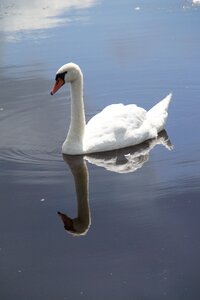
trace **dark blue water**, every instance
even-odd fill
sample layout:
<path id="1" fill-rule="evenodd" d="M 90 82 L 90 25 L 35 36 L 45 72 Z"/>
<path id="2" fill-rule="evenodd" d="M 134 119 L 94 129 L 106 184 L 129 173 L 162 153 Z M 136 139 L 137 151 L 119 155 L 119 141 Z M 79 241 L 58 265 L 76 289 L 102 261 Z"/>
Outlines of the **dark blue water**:
<path id="1" fill-rule="evenodd" d="M 199 231 L 200 197 L 200 140 L 199 135 L 200 77 L 199 57 L 200 49 L 199 27 L 200 23 L 200 6 L 188 0 L 150 1 L 91 1 L 58 1 L 54 4 L 43 1 L 1 1 L 0 8 L 0 188 L 1 193 L 0 208 L 0 296 L 2 300 L 106 299 L 125 300 L 200 299 L 199 283 L 200 245 Z M 49 93 L 54 83 L 55 73 L 60 66 L 71 61 L 79 64 L 84 74 L 84 96 L 87 120 L 110 103 L 136 103 L 147 110 L 169 93 L 173 93 L 166 130 L 158 140 L 149 142 L 128 151 L 133 154 L 130 165 L 124 157 L 128 153 L 114 152 L 102 157 L 90 157 L 75 159 L 62 156 L 61 149 L 70 121 L 70 107 L 69 90 L 65 87 L 52 98 Z M 57 212 L 61 212 L 72 219 L 77 217 L 78 206 L 84 221 L 76 226 L 86 234 L 78 236 L 67 232 Z M 166 149 L 172 146 L 173 151 Z"/>

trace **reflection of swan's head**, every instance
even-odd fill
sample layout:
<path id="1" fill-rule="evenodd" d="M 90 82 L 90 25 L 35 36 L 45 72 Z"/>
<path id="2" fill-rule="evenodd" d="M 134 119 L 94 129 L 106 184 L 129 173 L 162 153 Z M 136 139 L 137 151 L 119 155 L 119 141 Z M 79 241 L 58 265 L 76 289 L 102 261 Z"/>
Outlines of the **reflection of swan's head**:
<path id="1" fill-rule="evenodd" d="M 55 94 L 59 88 L 67 82 L 69 82 L 69 83 L 74 81 L 77 79 L 82 77 L 82 73 L 78 65 L 77 65 L 73 63 L 70 63 L 63 65 L 56 73 L 55 81 L 56 79 L 55 85 L 51 92 L 51 95 Z"/>
<path id="2" fill-rule="evenodd" d="M 60 217 L 64 225 L 64 228 L 66 231 L 74 236 L 78 236 L 85 235 L 87 232 L 90 226 L 89 225 L 91 224 L 85 223 L 86 224 L 82 223 L 82 224 L 78 221 L 77 223 L 77 218 L 73 219 L 69 217 L 65 214 L 60 212 L 58 212 L 58 214 Z"/>

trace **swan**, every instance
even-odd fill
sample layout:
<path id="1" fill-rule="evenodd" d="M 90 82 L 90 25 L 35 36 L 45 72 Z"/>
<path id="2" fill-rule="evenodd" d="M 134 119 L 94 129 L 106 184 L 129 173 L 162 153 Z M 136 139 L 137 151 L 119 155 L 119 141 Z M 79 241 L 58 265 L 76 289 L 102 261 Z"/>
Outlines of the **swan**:
<path id="1" fill-rule="evenodd" d="M 62 154 L 78 155 L 115 150 L 139 144 L 149 139 L 156 138 L 159 132 L 163 130 L 168 116 L 168 108 L 172 95 L 171 93 L 154 106 L 148 111 L 133 104 L 125 105 L 121 104 L 112 104 L 105 107 L 102 111 L 91 118 L 86 125 L 83 97 L 83 75 L 79 65 L 72 63 L 67 63 L 58 69 L 56 73 L 55 84 L 50 94 L 53 95 L 66 83 L 70 83 L 71 87 L 71 122 L 67 136 L 62 146 Z"/>

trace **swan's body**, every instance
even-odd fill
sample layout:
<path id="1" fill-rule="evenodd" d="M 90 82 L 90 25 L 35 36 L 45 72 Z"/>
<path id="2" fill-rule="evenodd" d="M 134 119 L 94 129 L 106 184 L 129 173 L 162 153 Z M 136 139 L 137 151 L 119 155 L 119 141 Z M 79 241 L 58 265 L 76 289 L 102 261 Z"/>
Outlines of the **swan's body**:
<path id="1" fill-rule="evenodd" d="M 83 99 L 83 76 L 79 67 L 72 63 L 64 65 L 56 72 L 56 83 L 54 88 L 50 94 L 54 94 L 65 82 L 71 82 L 71 124 L 66 139 L 63 144 L 62 151 L 65 154 L 70 154 L 75 155 L 107 151 L 118 149 L 139 144 L 146 140 L 157 137 L 158 133 L 163 130 L 168 114 L 167 110 L 171 99 L 171 94 L 157 104 L 150 110 L 148 112 L 134 104 L 127 105 L 119 104 L 113 104 L 108 106 L 90 120 L 86 126 Z"/>

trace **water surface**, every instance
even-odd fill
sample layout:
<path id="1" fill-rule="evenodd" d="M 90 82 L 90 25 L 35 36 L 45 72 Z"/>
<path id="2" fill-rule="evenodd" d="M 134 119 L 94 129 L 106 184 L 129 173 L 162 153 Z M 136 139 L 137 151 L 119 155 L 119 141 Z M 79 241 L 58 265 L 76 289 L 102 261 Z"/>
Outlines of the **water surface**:
<path id="1" fill-rule="evenodd" d="M 164 1 L 77 1 L 56 1 L 56 5 L 45 1 L 14 1 L 1 1 L 0 8 L 0 160 L 1 199 L 0 204 L 0 264 L 1 268 L 0 285 L 0 295 L 3 300 L 22 299 L 38 300 L 69 299 L 112 299 L 119 300 L 146 299 L 150 300 L 163 299 L 200 299 L 199 278 L 200 248 L 199 229 L 200 199 L 199 120 L 200 71 L 199 66 L 200 41 L 199 37 L 200 7 L 195 1 L 174 0 Z M 157 141 L 151 141 L 124 153 L 113 153 L 103 157 L 88 157 L 75 161 L 75 166 L 81 164 L 85 173 L 79 173 L 77 182 L 71 171 L 69 162 L 60 152 L 70 121 L 70 108 L 69 89 L 65 87 L 52 98 L 49 94 L 54 82 L 55 72 L 61 65 L 71 61 L 80 64 L 84 74 L 84 96 L 87 120 L 109 103 L 136 103 L 147 110 L 171 91 L 174 98 L 170 106 L 165 138 Z M 84 194 L 82 205 L 89 211 L 88 224 L 84 223 L 86 235 L 74 236 L 66 231 L 57 213 L 59 211 L 73 219 L 77 217 L 77 191 Z M 174 146 L 171 152 L 164 145 L 166 141 Z M 129 152 L 133 155 L 127 164 Z"/>

